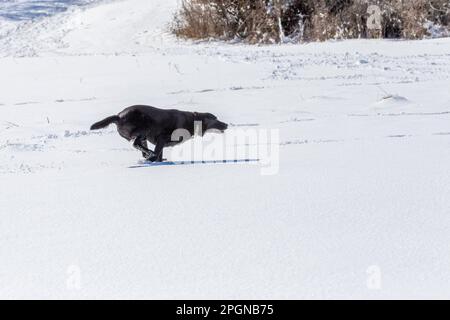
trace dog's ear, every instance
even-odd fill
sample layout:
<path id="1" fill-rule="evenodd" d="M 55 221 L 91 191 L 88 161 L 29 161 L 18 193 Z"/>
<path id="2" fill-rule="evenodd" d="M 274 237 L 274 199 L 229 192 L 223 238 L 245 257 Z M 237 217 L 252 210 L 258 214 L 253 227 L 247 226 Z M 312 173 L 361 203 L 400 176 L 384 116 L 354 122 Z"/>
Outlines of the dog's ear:
<path id="1" fill-rule="evenodd" d="M 213 120 L 217 120 L 217 117 L 214 115 L 210 113 L 195 113 L 196 117 L 202 120 L 210 119 Z"/>
<path id="2" fill-rule="evenodd" d="M 217 120 L 217 117 L 214 115 L 210 113 L 206 113 L 206 116 L 208 119 Z"/>

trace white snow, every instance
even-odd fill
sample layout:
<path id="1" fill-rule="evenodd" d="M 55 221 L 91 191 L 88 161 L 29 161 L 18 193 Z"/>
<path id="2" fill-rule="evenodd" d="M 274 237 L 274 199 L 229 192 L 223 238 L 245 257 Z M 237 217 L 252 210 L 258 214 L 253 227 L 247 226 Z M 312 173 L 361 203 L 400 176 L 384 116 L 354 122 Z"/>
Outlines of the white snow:
<path id="1" fill-rule="evenodd" d="M 244 298 L 450 298 L 450 164 L 450 38 L 415 41 L 379 41 L 357 40 L 296 45 L 262 46 L 176 40 L 168 30 L 178 0 L 123 0 L 103 2 L 32 22 L 0 22 L 0 262 L 0 298 L 223 298 L 227 299 Z M 259 147 L 269 146 L 273 152 L 279 151 L 279 172 L 263 176 L 260 164 L 203 165 L 132 169 L 141 156 L 111 128 L 90 133 L 89 125 L 134 104 L 150 104 L 158 107 L 211 112 L 232 125 L 224 137 L 229 145 L 235 130 L 279 130 L 279 141 L 257 141 Z M 167 150 L 169 160 L 190 144 Z"/>

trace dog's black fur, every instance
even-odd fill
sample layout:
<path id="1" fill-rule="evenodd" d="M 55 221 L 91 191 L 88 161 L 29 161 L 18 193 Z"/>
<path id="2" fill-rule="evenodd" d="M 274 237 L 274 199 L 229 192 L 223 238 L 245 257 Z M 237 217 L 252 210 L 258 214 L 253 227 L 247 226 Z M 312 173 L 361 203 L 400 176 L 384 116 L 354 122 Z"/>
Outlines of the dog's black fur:
<path id="1" fill-rule="evenodd" d="M 125 109 L 117 115 L 109 117 L 92 125 L 90 130 L 96 130 L 104 128 L 113 123 L 117 125 L 118 132 L 123 138 L 133 142 L 133 146 L 140 151 L 147 160 L 154 162 L 163 162 L 163 151 L 164 147 L 171 146 L 184 142 L 183 139 L 176 141 L 172 141 L 172 135 L 176 129 L 186 129 L 192 137 L 195 132 L 194 122 L 201 122 L 202 126 L 201 136 L 208 130 L 217 130 L 221 132 L 225 131 L 229 125 L 218 120 L 213 114 L 207 113 L 188 112 L 176 110 L 166 110 L 148 106 L 137 105 Z M 147 140 L 156 146 L 154 151 L 148 149 Z"/>

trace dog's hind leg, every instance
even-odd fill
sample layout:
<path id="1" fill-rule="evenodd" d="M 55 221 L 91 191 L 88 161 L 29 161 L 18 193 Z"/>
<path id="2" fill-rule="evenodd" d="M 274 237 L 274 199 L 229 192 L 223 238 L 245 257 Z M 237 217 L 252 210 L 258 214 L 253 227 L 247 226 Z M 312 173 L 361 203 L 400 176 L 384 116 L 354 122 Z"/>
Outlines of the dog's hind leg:
<path id="1" fill-rule="evenodd" d="M 155 153 L 149 149 L 148 148 L 147 140 L 141 136 L 138 136 L 132 140 L 133 144 L 133 147 L 142 152 L 143 157 L 147 159 L 149 159 L 155 157 Z"/>
<path id="2" fill-rule="evenodd" d="M 146 139 L 142 139 L 141 142 L 142 147 L 145 148 L 145 149 L 150 151 L 150 153 L 152 152 L 148 147 L 148 143 Z M 149 157 L 147 153 L 141 150 L 142 152 L 142 154 L 144 158 L 148 158 Z"/>

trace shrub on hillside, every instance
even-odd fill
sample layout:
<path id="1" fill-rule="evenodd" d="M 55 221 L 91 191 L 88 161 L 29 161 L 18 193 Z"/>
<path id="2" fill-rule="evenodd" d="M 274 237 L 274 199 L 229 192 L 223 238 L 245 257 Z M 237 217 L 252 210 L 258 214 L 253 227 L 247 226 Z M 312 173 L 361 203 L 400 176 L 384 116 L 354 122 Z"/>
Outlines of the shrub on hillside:
<path id="1" fill-rule="evenodd" d="M 196 39 L 217 39 L 228 40 L 237 38 L 252 43 L 274 43 L 283 41 L 287 39 L 291 41 L 308 41 L 334 39 L 363 38 L 372 38 L 377 37 L 418 39 L 428 35 L 427 25 L 437 25 L 448 28 L 450 24 L 450 0 L 183 0 L 181 8 L 175 17 L 174 31 L 178 36 Z"/>
<path id="2" fill-rule="evenodd" d="M 274 11 L 267 5 L 267 1 L 263 0 L 184 0 L 180 11 L 176 17 L 175 33 L 180 36 L 196 39 L 204 39 L 208 38 L 221 39 L 231 39 L 237 37 L 252 42 L 280 42 L 277 23 L 274 15 Z"/>

